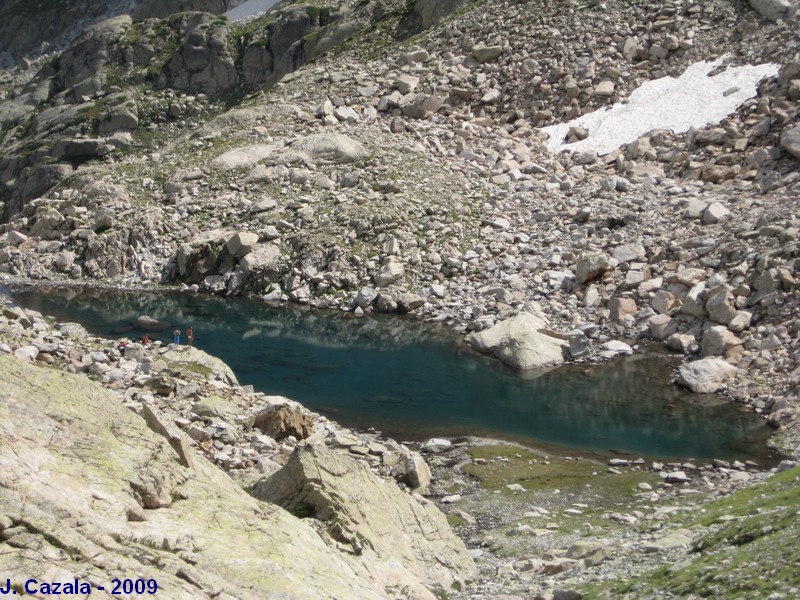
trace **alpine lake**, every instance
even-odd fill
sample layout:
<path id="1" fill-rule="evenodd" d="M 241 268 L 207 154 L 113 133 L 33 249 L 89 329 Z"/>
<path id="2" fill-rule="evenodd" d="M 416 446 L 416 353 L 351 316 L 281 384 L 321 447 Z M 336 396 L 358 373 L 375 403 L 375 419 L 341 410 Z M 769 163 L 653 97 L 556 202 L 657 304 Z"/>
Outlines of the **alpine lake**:
<path id="1" fill-rule="evenodd" d="M 241 382 L 267 394 L 287 396 L 343 425 L 358 429 L 373 428 L 399 440 L 422 440 L 437 436 L 477 436 L 497 438 L 564 452 L 672 459 L 753 459 L 764 465 L 773 461 L 765 446 L 771 429 L 744 406 L 713 395 L 693 395 L 669 383 L 679 359 L 658 348 L 640 348 L 632 357 L 621 357 L 602 365 L 569 365 L 533 375 L 516 373 L 471 350 L 460 336 L 444 326 L 396 316 L 378 315 L 358 318 L 339 311 L 270 306 L 257 299 L 230 299 L 183 293 L 128 292 L 89 288 L 36 286 L 10 291 L 13 302 L 63 321 L 81 322 L 92 334 L 118 339 L 139 339 L 143 333 L 131 325 L 142 314 L 160 321 L 163 329 L 149 332 L 151 339 L 169 343 L 176 327 L 184 333 L 192 325 L 196 347 L 225 360 Z"/>

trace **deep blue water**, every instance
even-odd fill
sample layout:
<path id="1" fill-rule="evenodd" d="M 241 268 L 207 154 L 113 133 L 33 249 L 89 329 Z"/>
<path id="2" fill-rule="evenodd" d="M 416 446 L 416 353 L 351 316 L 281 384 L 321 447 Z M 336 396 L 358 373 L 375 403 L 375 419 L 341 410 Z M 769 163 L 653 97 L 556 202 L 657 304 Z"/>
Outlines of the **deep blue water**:
<path id="1" fill-rule="evenodd" d="M 423 439 L 436 435 L 481 435 L 604 453 L 611 451 L 653 457 L 734 458 L 765 458 L 764 445 L 769 432 L 763 421 L 734 404 L 720 404 L 718 398 L 693 395 L 669 385 L 671 358 L 662 354 L 644 354 L 597 367 L 571 366 L 551 371 L 536 378 L 524 378 L 467 349 L 460 338 L 442 328 L 396 317 L 357 318 L 335 312 L 269 307 L 257 300 L 226 299 L 180 294 L 123 293 L 94 290 L 38 289 L 13 293 L 17 303 L 63 320 L 80 322 L 94 333 L 119 337 L 139 337 L 129 324 L 143 313 L 164 322 L 164 330 L 150 337 L 170 341 L 173 328 L 193 326 L 196 346 L 227 361 L 241 382 L 269 394 L 289 396 L 349 427 L 375 428 L 400 439 Z"/>

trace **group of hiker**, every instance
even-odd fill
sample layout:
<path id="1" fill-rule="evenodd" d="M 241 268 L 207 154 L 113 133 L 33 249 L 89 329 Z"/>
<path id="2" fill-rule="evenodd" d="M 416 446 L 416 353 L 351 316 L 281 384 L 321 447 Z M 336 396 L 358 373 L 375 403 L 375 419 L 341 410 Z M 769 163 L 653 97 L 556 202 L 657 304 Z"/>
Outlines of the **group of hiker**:
<path id="1" fill-rule="evenodd" d="M 154 344 L 146 332 L 139 341 L 145 349 L 151 348 Z M 193 347 L 194 339 L 194 335 L 192 326 L 189 326 L 186 332 L 188 347 Z M 173 344 L 176 346 L 180 345 L 181 335 L 181 331 L 177 326 L 173 332 Z M 127 339 L 119 342 L 117 349 L 124 358 L 125 355 L 125 350 L 128 343 Z"/>
<path id="2" fill-rule="evenodd" d="M 173 333 L 173 342 L 176 346 L 180 344 L 181 335 L 181 331 L 177 326 Z M 192 347 L 194 339 L 193 329 L 190 325 L 186 332 L 189 347 Z"/>

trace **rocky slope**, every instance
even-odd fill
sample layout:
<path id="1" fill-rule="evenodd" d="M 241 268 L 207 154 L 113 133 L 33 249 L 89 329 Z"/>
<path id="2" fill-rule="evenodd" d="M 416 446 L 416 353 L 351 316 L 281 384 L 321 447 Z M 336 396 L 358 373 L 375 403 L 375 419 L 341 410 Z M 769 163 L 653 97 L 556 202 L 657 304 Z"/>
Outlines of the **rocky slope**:
<path id="1" fill-rule="evenodd" d="M 569 359 L 584 360 L 631 351 L 614 338 L 654 338 L 699 364 L 688 365 L 677 380 L 694 390 L 725 390 L 781 427 L 796 422 L 798 308 L 795 291 L 798 114 L 800 70 L 794 21 L 772 20 L 741 3 L 688 1 L 658 4 L 630 1 L 604 7 L 577 3 L 477 4 L 408 39 L 428 21 L 425 1 L 412 8 L 395 2 L 318 6 L 284 3 L 263 17 L 237 24 L 203 13 L 182 13 L 163 20 L 132 21 L 125 15 L 87 29 L 72 48 L 28 71 L 5 71 L 0 166 L 6 223 L 0 236 L 0 271 L 27 278 L 184 283 L 215 294 L 249 294 L 354 311 L 409 312 L 481 333 L 517 314 L 533 313 L 536 327 L 503 325 L 492 348 L 469 338 L 512 364 L 527 367 Z M 658 129 L 602 157 L 591 151 L 551 154 L 541 127 L 589 113 L 624 98 L 645 82 L 679 74 L 700 58 L 715 59 L 725 53 L 730 64 L 773 62 L 777 75 L 763 80 L 755 96 L 718 124 L 679 135 Z M 563 349 L 529 360 L 520 355 L 540 346 Z M 589 133 L 577 127 L 568 134 L 577 141 Z M 495 39 L 502 23 L 510 35 Z"/>
<path id="2" fill-rule="evenodd" d="M 91 0 L 46 0 L 35 2 L 23 0 L 8 0 L 0 6 L 0 68 L 12 67 L 18 63 L 24 68 L 28 67 L 32 59 L 60 51 L 74 40 L 83 29 L 93 24 L 121 14 L 131 14 L 134 19 L 162 18 L 179 12 L 195 10 L 221 14 L 241 4 L 244 0 Z"/>
<path id="3" fill-rule="evenodd" d="M 0 320 L 0 368 L 3 446 L 0 450 L 0 532 L 6 548 L 0 563 L 19 593 L 27 580 L 72 581 L 73 577 L 110 590 L 111 578 L 136 576 L 156 581 L 160 592 L 172 598 L 400 598 L 431 599 L 474 576 L 472 559 L 434 504 L 407 490 L 425 491 L 431 475 L 419 455 L 395 443 L 382 444 L 340 428 L 283 397 L 268 398 L 239 387 L 227 366 L 197 350 L 148 350 L 132 343 L 122 357 L 109 341 L 90 337 L 78 324 L 51 325 L 34 312 L 6 308 Z M 234 480 L 248 486 L 256 483 L 256 496 L 272 501 L 263 504 L 248 496 Z M 301 463 L 314 472 L 298 473 L 293 467 Z M 293 488 L 305 494 L 290 502 Z"/>
<path id="4" fill-rule="evenodd" d="M 773 442 L 790 456 L 800 453 L 798 411 L 800 305 L 796 294 L 800 81 L 796 3 L 783 0 L 644 2 L 452 2 L 283 2 L 264 16 L 235 24 L 213 14 L 192 12 L 139 21 L 125 13 L 84 30 L 66 50 L 0 73 L 0 196 L 4 215 L 0 238 L 0 273 L 20 279 L 151 284 L 169 282 L 215 294 L 245 294 L 355 312 L 400 312 L 450 324 L 487 352 L 521 369 L 570 360 L 601 360 L 632 348 L 618 340 L 648 338 L 661 341 L 686 359 L 675 380 L 695 391 L 720 391 L 752 408 L 780 432 Z M 678 134 L 659 128 L 611 151 L 551 152 L 543 129 L 624 101 L 644 83 L 678 76 L 697 61 L 723 58 L 722 67 L 773 62 L 776 72 L 759 83 L 754 97 L 717 123 Z M 250 471 L 265 449 L 254 445 L 227 456 L 208 447 L 212 459 Z M 127 375 L 81 359 L 81 365 L 110 380 Z M 565 141 L 581 141 L 592 132 L 573 126 Z M 31 18 L 20 12 L 16 30 L 30 29 Z"/>

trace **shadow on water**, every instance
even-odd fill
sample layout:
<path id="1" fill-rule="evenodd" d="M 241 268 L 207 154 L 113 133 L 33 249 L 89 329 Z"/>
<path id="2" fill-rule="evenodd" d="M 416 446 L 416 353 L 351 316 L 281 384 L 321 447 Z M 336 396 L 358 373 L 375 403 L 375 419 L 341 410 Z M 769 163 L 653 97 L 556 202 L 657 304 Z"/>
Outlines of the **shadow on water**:
<path id="1" fill-rule="evenodd" d="M 289 396 L 349 427 L 374 427 L 399 439 L 422 439 L 435 435 L 481 435 L 594 452 L 614 452 L 658 457 L 747 458 L 768 462 L 765 443 L 770 431 L 758 417 L 714 396 L 692 395 L 668 384 L 675 364 L 671 357 L 658 353 L 645 353 L 600 366 L 571 365 L 526 378 L 470 351 L 456 335 L 442 327 L 396 317 L 355 318 L 341 313 L 270 307 L 254 299 L 228 299 L 181 294 L 129 293 L 91 289 L 35 288 L 13 292 L 15 302 L 61 319 L 80 322 L 96 334 L 116 335 L 142 314 L 171 324 L 160 336 L 166 343 L 173 327 L 193 326 L 196 346 L 230 363 L 242 382 L 266 393 Z M 124 335 L 137 336 L 141 333 L 127 328 Z"/>

